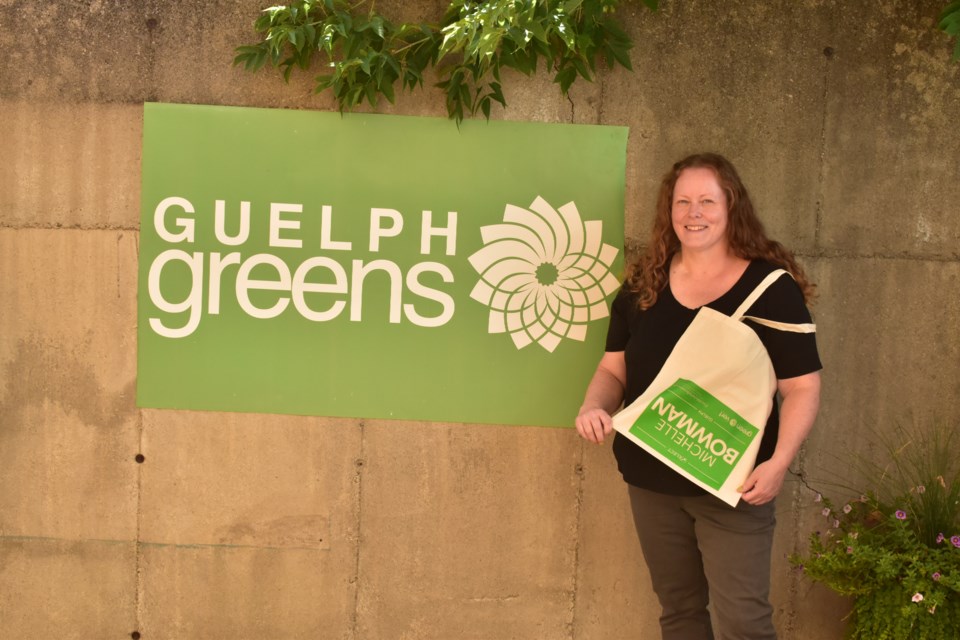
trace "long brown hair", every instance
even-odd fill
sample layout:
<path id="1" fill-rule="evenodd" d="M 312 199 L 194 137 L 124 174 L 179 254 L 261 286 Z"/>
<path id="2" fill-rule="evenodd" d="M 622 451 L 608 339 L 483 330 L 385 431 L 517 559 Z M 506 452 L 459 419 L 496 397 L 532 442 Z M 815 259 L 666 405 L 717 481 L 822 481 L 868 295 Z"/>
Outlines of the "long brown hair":
<path id="1" fill-rule="evenodd" d="M 689 168 L 708 168 L 714 172 L 727 198 L 728 211 L 727 238 L 730 248 L 736 256 L 748 260 L 761 259 L 781 267 L 790 273 L 802 290 L 806 302 L 811 303 L 815 293 L 815 285 L 809 280 L 791 252 L 778 242 L 769 238 L 755 212 L 747 190 L 731 162 L 721 155 L 713 153 L 702 153 L 689 156 L 674 164 L 661 181 L 656 207 L 656 215 L 650 240 L 644 253 L 629 267 L 624 287 L 639 294 L 638 302 L 641 309 L 647 309 L 655 303 L 659 293 L 667 285 L 669 264 L 672 258 L 680 249 L 680 243 L 672 224 L 672 204 L 675 186 L 681 172 Z"/>

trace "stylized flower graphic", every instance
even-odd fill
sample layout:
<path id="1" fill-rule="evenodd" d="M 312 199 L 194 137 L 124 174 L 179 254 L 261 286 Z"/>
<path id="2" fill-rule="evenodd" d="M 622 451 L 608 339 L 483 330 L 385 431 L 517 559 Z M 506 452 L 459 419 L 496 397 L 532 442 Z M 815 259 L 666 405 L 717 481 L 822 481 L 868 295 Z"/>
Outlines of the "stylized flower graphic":
<path id="1" fill-rule="evenodd" d="M 619 249 L 602 242 L 602 220 L 583 221 L 574 203 L 570 202 L 556 210 L 539 195 L 527 209 L 507 204 L 502 223 L 480 228 L 484 246 L 470 257 L 469 261 L 481 276 L 471 293 L 472 298 L 489 307 L 488 333 L 508 333 L 519 350 L 534 341 L 552 353 L 564 337 L 580 341 L 585 340 L 588 322 L 608 316 L 605 298 L 620 285 L 610 269 Z"/>

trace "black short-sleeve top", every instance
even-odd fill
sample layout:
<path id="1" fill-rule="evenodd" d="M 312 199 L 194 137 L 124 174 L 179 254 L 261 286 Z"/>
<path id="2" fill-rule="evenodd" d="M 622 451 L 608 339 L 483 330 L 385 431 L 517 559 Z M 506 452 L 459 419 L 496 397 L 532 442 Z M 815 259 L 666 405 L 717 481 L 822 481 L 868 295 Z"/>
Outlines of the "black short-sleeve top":
<path id="1" fill-rule="evenodd" d="M 613 301 L 605 351 L 612 352 L 624 351 L 626 365 L 626 383 L 624 407 L 633 402 L 653 381 L 681 336 L 694 319 L 698 310 L 685 307 L 674 298 L 668 285 L 659 293 L 656 303 L 646 310 L 639 310 L 635 293 L 622 289 Z M 631 485 L 666 494 L 688 496 L 704 494 L 704 490 L 672 470 L 618 432 L 613 447 L 619 469 L 625 481 Z M 822 368 L 817 348 L 815 333 L 799 333 L 777 330 L 746 320 L 745 324 L 755 331 L 769 354 L 778 380 L 790 378 L 818 371 Z M 748 310 L 746 314 L 786 323 L 811 323 L 811 317 L 799 287 L 791 277 L 783 275 L 772 284 Z M 776 266 L 764 261 L 752 261 L 730 290 L 706 306 L 731 316 L 751 292 Z M 757 464 L 771 458 L 777 441 L 779 424 L 778 404 L 774 401 L 772 413 L 765 427 L 757 459 Z"/>

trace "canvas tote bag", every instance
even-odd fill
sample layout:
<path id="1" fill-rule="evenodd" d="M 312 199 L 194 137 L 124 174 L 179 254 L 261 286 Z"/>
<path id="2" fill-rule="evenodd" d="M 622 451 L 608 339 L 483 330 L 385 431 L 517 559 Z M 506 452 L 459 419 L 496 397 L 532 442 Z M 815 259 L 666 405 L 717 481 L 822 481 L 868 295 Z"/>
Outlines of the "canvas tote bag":
<path id="1" fill-rule="evenodd" d="M 682 475 L 732 506 L 736 506 L 741 495 L 738 489 L 753 470 L 765 425 L 770 415 L 777 383 L 772 363 L 766 350 L 756 333 L 741 321 L 747 319 L 775 329 L 804 333 L 815 332 L 815 324 L 791 324 L 743 315 L 772 283 L 788 272 L 778 269 L 770 273 L 748 296 L 731 317 L 704 306 L 699 309 L 693 321 L 677 343 L 657 376 L 644 393 L 613 417 L 613 425 L 616 430 Z"/>

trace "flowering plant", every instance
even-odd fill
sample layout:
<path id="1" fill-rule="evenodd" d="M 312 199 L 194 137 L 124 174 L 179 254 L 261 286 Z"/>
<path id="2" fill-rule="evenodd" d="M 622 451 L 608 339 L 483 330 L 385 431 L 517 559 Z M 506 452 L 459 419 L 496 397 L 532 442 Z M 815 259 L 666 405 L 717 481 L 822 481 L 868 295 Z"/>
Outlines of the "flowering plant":
<path id="1" fill-rule="evenodd" d="M 874 488 L 838 506 L 817 492 L 815 500 L 826 523 L 824 531 L 812 534 L 807 555 L 792 555 L 791 561 L 811 579 L 824 584 L 838 593 L 855 597 L 849 637 L 873 640 L 919 638 L 954 640 L 960 637 L 960 471 L 952 445 L 955 430 L 939 430 L 908 440 L 906 445 L 890 449 L 892 464 L 873 469 Z"/>

